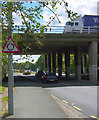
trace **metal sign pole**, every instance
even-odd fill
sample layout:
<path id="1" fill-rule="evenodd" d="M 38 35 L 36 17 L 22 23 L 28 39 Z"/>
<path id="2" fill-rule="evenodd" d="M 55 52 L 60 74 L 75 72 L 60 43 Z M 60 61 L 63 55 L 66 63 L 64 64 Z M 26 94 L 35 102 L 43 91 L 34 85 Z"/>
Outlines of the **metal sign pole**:
<path id="1" fill-rule="evenodd" d="M 13 74 L 13 62 L 12 64 L 13 60 L 13 53 L 8 53 L 8 113 L 10 114 L 14 114 L 13 103 L 13 83 L 14 79 Z M 9 26 L 9 35 L 12 36 L 12 27 L 11 23 L 12 19 L 12 4 L 14 3 L 9 3 L 11 4 L 7 7 L 9 7 L 9 12 L 10 10 L 9 14 L 10 18 L 9 19 L 9 24 L 8 22 Z"/>
<path id="2" fill-rule="evenodd" d="M 8 76 L 8 112 L 9 114 L 13 114 L 14 113 L 13 106 L 13 62 L 12 64 L 13 53 L 8 53 L 8 69 L 9 67 Z"/>

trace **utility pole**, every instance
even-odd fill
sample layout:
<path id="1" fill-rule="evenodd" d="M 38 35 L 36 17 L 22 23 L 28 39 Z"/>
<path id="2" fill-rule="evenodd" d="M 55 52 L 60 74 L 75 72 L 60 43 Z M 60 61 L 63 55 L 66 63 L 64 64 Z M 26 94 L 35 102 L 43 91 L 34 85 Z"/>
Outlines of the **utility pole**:
<path id="1" fill-rule="evenodd" d="M 13 53 L 8 53 L 8 113 L 10 114 L 14 114 L 13 103 L 13 84 L 14 86 L 13 82 L 14 84 L 13 70 Z M 12 23 L 11 25 L 12 21 L 12 4 L 14 3 L 10 2 L 9 3 L 8 9 L 9 11 L 9 15 L 8 22 L 9 32 L 9 36 L 12 36 Z"/>

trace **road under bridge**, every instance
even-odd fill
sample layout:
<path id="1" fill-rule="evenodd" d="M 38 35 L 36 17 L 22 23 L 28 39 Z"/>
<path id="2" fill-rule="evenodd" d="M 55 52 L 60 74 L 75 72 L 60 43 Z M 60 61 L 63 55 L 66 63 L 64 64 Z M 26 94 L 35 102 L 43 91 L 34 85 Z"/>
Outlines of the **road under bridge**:
<path id="1" fill-rule="evenodd" d="M 45 56 L 45 72 L 47 72 L 47 69 L 50 73 L 51 71 L 51 63 L 52 61 L 53 71 L 55 74 L 56 72 L 56 53 L 58 56 L 58 74 L 61 78 L 62 74 L 62 54 L 65 54 L 65 73 L 67 78 L 71 77 L 70 76 L 70 55 L 71 53 L 74 54 L 75 62 L 75 72 L 76 80 L 81 80 L 81 65 L 83 65 L 83 72 L 85 75 L 86 71 L 86 56 L 88 56 L 89 66 L 89 81 L 96 83 L 98 79 L 97 76 L 98 76 L 97 71 L 97 69 L 99 65 L 99 37 L 97 34 L 93 33 L 94 34 L 82 33 L 64 33 L 66 34 L 60 33 L 45 33 L 43 37 L 39 37 L 38 40 L 34 40 L 34 36 L 37 34 L 31 35 L 24 33 L 19 33 L 19 34 L 21 37 L 19 41 L 18 42 L 18 46 L 21 52 L 20 54 L 30 54 L 28 55 L 44 54 Z M 39 45 L 39 40 L 42 44 L 42 46 Z M 28 44 L 25 47 L 24 43 Z M 23 48 L 27 48 L 25 50 L 25 52 Z M 81 59 L 82 61 L 83 64 L 81 64 Z M 52 56 L 52 60 L 51 62 L 51 58 Z"/>

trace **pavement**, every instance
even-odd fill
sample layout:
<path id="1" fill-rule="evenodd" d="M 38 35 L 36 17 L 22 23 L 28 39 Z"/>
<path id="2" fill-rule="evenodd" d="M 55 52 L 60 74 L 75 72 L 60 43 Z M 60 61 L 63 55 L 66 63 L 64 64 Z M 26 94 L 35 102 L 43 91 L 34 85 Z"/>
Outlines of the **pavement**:
<path id="1" fill-rule="evenodd" d="M 18 78 L 16 84 L 15 83 L 16 91 L 14 97 L 14 115 L 6 116 L 6 118 L 10 120 L 12 118 L 66 118 L 67 115 L 61 108 L 50 95 L 46 89 L 43 88 L 45 88 L 44 84 L 42 87 L 42 85 L 38 85 L 38 84 L 33 78 L 33 76 L 31 80 L 28 80 L 32 77 L 31 76 L 25 80 L 26 78 L 21 76 L 21 80 L 20 82 L 20 77 L 16 77 Z M 51 86 L 56 86 L 60 85 L 60 83 L 58 83 L 58 84 L 54 84 Z M 74 81 L 72 85 L 77 85 Z M 64 81 L 62 84 L 61 82 L 61 86 L 65 85 L 64 84 Z M 45 86 L 48 87 L 51 85 L 49 83 L 48 85 Z M 80 85 L 84 85 L 80 82 L 79 81 Z M 67 81 L 66 84 L 67 86 Z M 85 86 L 85 83 L 84 84 Z M 86 84 L 87 86 L 87 83 Z"/>
<path id="2" fill-rule="evenodd" d="M 36 86 L 30 85 L 32 86 L 28 86 L 29 85 L 25 86 L 16 86 L 16 90 L 14 98 L 14 115 L 11 115 L 6 117 L 7 119 L 16 118 L 66 118 L 66 115 L 59 106 L 49 94 L 44 88 Z M 32 80 L 31 82 L 30 80 L 30 84 L 33 84 Z"/>

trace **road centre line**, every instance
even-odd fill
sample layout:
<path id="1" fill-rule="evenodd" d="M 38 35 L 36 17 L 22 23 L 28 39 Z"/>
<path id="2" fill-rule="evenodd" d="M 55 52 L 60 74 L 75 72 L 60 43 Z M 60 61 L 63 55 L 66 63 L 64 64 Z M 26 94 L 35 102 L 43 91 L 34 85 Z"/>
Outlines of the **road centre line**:
<path id="1" fill-rule="evenodd" d="M 75 106 L 72 106 L 75 108 L 80 111 L 81 111 L 81 109 Z"/>
<path id="2" fill-rule="evenodd" d="M 61 100 L 65 103 L 69 103 L 67 101 L 63 100 Z"/>

